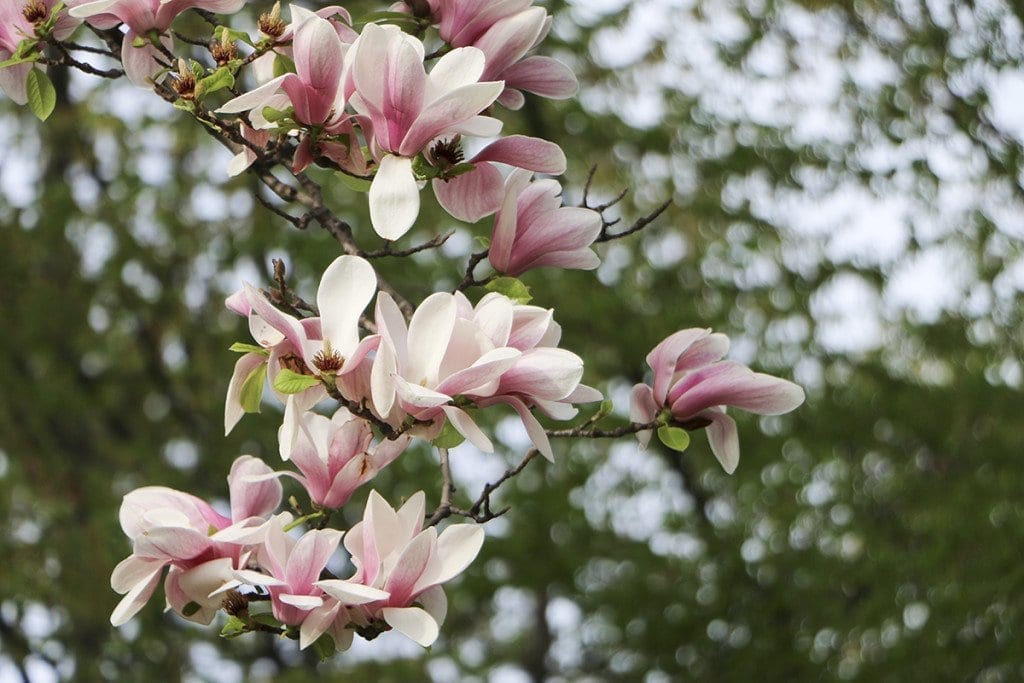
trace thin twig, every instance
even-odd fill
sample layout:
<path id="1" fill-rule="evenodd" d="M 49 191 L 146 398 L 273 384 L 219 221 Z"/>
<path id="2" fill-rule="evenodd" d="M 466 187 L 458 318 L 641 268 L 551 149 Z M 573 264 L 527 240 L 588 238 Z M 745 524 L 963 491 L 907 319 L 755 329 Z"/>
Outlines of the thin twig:
<path id="1" fill-rule="evenodd" d="M 486 249 L 479 252 L 473 253 L 468 260 L 464 276 L 461 282 L 455 287 L 455 291 L 463 291 L 471 287 L 486 284 L 487 280 L 477 280 L 474 273 L 477 266 L 484 259 L 488 256 L 489 250 Z"/>
<path id="2" fill-rule="evenodd" d="M 617 233 L 608 233 L 607 230 L 613 223 L 606 223 L 602 228 L 602 234 L 594 241 L 597 243 L 609 241 L 622 238 L 642 230 L 659 217 L 671 204 L 672 200 L 668 199 L 653 211 L 637 220 L 629 227 Z"/>
<path id="3" fill-rule="evenodd" d="M 442 478 L 442 484 L 439 505 L 426 523 L 427 526 L 433 526 L 449 516 L 453 513 L 453 509 L 451 505 L 451 499 L 456 490 L 452 480 L 449 459 L 449 453 L 447 448 L 438 448 Z"/>
<path id="4" fill-rule="evenodd" d="M 455 230 L 451 230 L 446 233 L 440 234 L 428 241 L 416 246 L 402 250 L 395 250 L 392 248 L 393 242 L 387 241 L 382 249 L 370 252 L 363 252 L 361 256 L 368 259 L 372 259 L 386 257 L 405 257 L 423 251 L 440 247 L 451 237 L 455 234 Z"/>

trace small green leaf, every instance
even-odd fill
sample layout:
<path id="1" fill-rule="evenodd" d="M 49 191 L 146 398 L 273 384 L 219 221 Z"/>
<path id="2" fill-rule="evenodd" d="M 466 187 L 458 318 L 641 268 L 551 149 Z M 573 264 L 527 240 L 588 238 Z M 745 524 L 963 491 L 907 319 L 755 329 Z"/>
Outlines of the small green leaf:
<path id="1" fill-rule="evenodd" d="M 269 350 L 257 345 L 239 342 L 236 342 L 230 346 L 228 350 L 237 353 L 255 353 L 266 356 L 269 356 Z"/>
<path id="2" fill-rule="evenodd" d="M 296 67 L 294 61 L 288 57 L 280 54 L 276 54 L 273 65 L 273 74 L 275 78 L 289 73 L 296 73 Z"/>
<path id="3" fill-rule="evenodd" d="M 598 410 L 590 421 L 597 422 L 603 419 L 612 413 L 614 406 L 613 401 L 609 399 L 602 400 L 602 402 Z"/>
<path id="4" fill-rule="evenodd" d="M 33 114 L 42 121 L 46 120 L 54 110 L 56 103 L 56 92 L 52 83 L 45 73 L 39 69 L 33 68 L 29 71 L 26 81 L 26 91 L 29 107 Z"/>
<path id="5" fill-rule="evenodd" d="M 196 614 L 201 608 L 199 604 L 193 601 L 189 601 L 182 609 L 182 615 L 186 617 L 190 617 Z"/>
<path id="6" fill-rule="evenodd" d="M 145 38 L 141 36 L 137 36 L 132 43 L 132 47 L 137 48 L 141 48 L 146 47 L 149 41 Z"/>
<path id="7" fill-rule="evenodd" d="M 449 449 L 454 448 L 462 443 L 466 438 L 456 430 L 450 421 L 446 421 L 439 435 L 432 441 L 433 445 L 439 448 Z"/>
<path id="8" fill-rule="evenodd" d="M 39 60 L 42 55 L 38 53 L 26 50 L 22 55 L 19 47 L 19 52 L 14 54 L 10 58 L 0 62 L 0 68 L 4 68 L 27 62 L 34 62 Z"/>
<path id="9" fill-rule="evenodd" d="M 657 432 L 659 440 L 666 446 L 671 449 L 680 452 L 684 452 L 690 444 L 690 437 L 688 432 L 682 428 L 667 426 L 667 425 L 659 428 Z"/>
<path id="10" fill-rule="evenodd" d="M 216 42 L 221 42 L 223 39 L 223 34 L 226 32 L 230 41 L 241 41 L 251 46 L 255 46 L 254 42 L 247 32 L 239 30 L 231 29 L 225 26 L 219 26 L 214 29 L 213 37 Z"/>
<path id="11" fill-rule="evenodd" d="M 293 114 L 293 110 L 289 108 L 285 110 L 279 110 L 268 106 L 263 108 L 262 113 L 265 119 L 269 122 L 274 123 L 291 118 Z"/>
<path id="12" fill-rule="evenodd" d="M 259 413 L 262 396 L 267 373 L 267 363 L 261 363 L 247 376 L 242 385 L 240 392 L 240 401 L 244 411 L 247 413 Z"/>
<path id="13" fill-rule="evenodd" d="M 227 67 L 220 67 L 209 76 L 198 81 L 196 87 L 196 95 L 199 96 L 209 94 L 225 88 L 229 88 L 233 86 L 235 82 L 234 76 Z"/>
<path id="14" fill-rule="evenodd" d="M 269 613 L 262 613 L 260 614 L 251 614 L 251 619 L 256 622 L 264 625 L 279 628 L 281 627 L 281 623 Z"/>
<path id="15" fill-rule="evenodd" d="M 287 369 L 281 369 L 276 376 L 273 384 L 274 389 L 284 394 L 297 394 L 321 383 L 317 376 L 300 374 Z"/>
<path id="16" fill-rule="evenodd" d="M 371 185 L 371 181 L 366 179 L 353 176 L 346 173 L 337 173 L 336 175 L 340 180 L 343 185 L 354 191 L 362 193 L 368 192 Z"/>
<path id="17" fill-rule="evenodd" d="M 313 644 L 313 648 L 320 659 L 320 661 L 324 661 L 334 656 L 337 650 L 334 640 L 330 635 L 325 633 L 318 638 Z"/>
<path id="18" fill-rule="evenodd" d="M 486 289 L 490 291 L 502 294 L 520 304 L 528 304 L 532 299 L 529 288 L 522 282 L 516 278 L 512 277 L 499 277 L 492 280 L 486 285 Z"/>
<path id="19" fill-rule="evenodd" d="M 247 628 L 245 622 L 237 616 L 231 615 L 228 618 L 219 635 L 224 638 L 234 638 L 246 632 Z"/>

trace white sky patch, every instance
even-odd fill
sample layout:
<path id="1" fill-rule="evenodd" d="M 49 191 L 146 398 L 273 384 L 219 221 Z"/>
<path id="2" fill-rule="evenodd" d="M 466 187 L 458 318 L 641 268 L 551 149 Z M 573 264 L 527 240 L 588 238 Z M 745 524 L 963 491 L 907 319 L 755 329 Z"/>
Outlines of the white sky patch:
<path id="1" fill-rule="evenodd" d="M 818 322 L 817 340 L 828 352 L 848 353 L 868 351 L 879 347 L 883 341 L 883 328 L 879 313 L 881 303 L 879 295 L 875 288 L 860 276 L 852 273 L 840 273 L 829 280 L 811 299 L 811 313 Z"/>
<path id="2" fill-rule="evenodd" d="M 903 261 L 888 279 L 884 298 L 890 315 L 906 312 L 913 318 L 924 323 L 935 323 L 943 312 L 957 312 L 974 276 L 968 265 L 971 259 L 957 247 L 950 245 L 930 248 Z"/>

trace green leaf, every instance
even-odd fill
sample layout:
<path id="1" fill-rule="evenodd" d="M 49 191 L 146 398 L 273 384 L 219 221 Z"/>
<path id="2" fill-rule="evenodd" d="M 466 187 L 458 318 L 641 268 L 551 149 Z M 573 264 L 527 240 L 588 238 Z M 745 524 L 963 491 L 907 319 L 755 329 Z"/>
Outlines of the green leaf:
<path id="1" fill-rule="evenodd" d="M 320 384 L 320 379 L 315 376 L 296 373 L 287 369 L 281 369 L 276 376 L 273 384 L 274 389 L 284 394 L 296 394 L 316 385 Z"/>
<path id="2" fill-rule="evenodd" d="M 371 181 L 366 179 L 353 176 L 346 173 L 337 173 L 336 175 L 340 180 L 343 185 L 354 191 L 363 193 L 368 192 L 371 185 Z"/>
<path id="3" fill-rule="evenodd" d="M 240 392 L 240 401 L 244 411 L 247 413 L 259 413 L 262 396 L 267 373 L 267 363 L 261 363 L 247 376 L 242 385 Z"/>
<path id="4" fill-rule="evenodd" d="M 247 45 L 255 47 L 255 43 L 247 32 L 230 28 L 225 26 L 219 26 L 214 29 L 213 37 L 215 41 L 220 42 L 223 40 L 223 33 L 227 33 L 229 40 L 234 41 L 240 41 L 246 43 Z"/>
<path id="5" fill-rule="evenodd" d="M 528 304 L 532 299 L 529 288 L 522 282 L 516 278 L 512 277 L 499 277 L 492 280 L 486 285 L 486 289 L 490 291 L 502 294 L 520 304 Z"/>
<path id="6" fill-rule="evenodd" d="M 337 650 L 334 640 L 329 634 L 325 633 L 318 638 L 313 644 L 313 648 L 321 662 L 333 657 Z"/>
<path id="7" fill-rule="evenodd" d="M 462 443 L 466 438 L 456 430 L 450 421 L 446 421 L 439 435 L 432 441 L 433 445 L 439 448 L 449 449 L 454 448 Z"/>
<path id="8" fill-rule="evenodd" d="M 232 87 L 235 82 L 234 77 L 228 68 L 220 67 L 209 76 L 198 81 L 196 88 L 196 96 L 205 95 L 226 88 Z"/>
<path id="9" fill-rule="evenodd" d="M 266 356 L 269 356 L 269 350 L 257 345 L 239 342 L 236 342 L 230 346 L 228 350 L 237 353 L 255 353 Z"/>
<path id="10" fill-rule="evenodd" d="M 35 116 L 42 121 L 46 120 L 54 110 L 56 103 L 56 92 L 52 83 L 45 73 L 39 69 L 33 68 L 29 72 L 26 82 L 26 92 L 30 109 Z"/>
<path id="11" fill-rule="evenodd" d="M 190 617 L 197 613 L 201 608 L 199 604 L 193 601 L 189 601 L 182 609 L 182 615 L 186 617 Z"/>
<path id="12" fill-rule="evenodd" d="M 228 618 L 219 635 L 224 638 L 234 638 L 246 632 L 247 628 L 246 623 L 237 616 L 231 615 Z"/>
<path id="13" fill-rule="evenodd" d="M 268 626 L 276 628 L 281 628 L 281 623 L 270 613 L 263 613 L 259 614 L 251 614 L 252 621 Z"/>
<path id="14" fill-rule="evenodd" d="M 275 78 L 289 73 L 296 73 L 296 67 L 294 61 L 285 55 L 277 54 L 274 60 L 273 67 L 273 74 Z"/>
<path id="15" fill-rule="evenodd" d="M 22 55 L 22 50 L 19 48 L 18 52 L 11 56 L 10 58 L 0 62 L 0 68 L 4 68 L 27 62 L 36 62 L 41 58 L 41 54 L 27 50 L 26 49 Z"/>
<path id="16" fill-rule="evenodd" d="M 283 110 L 279 110 L 268 106 L 263 108 L 262 113 L 265 119 L 269 122 L 275 123 L 292 117 L 294 111 L 290 108 Z"/>
<path id="17" fill-rule="evenodd" d="M 673 450 L 680 452 L 684 452 L 690 444 L 690 437 L 688 432 L 681 428 L 668 426 L 666 425 L 659 428 L 657 432 L 658 438 L 664 445 Z"/>

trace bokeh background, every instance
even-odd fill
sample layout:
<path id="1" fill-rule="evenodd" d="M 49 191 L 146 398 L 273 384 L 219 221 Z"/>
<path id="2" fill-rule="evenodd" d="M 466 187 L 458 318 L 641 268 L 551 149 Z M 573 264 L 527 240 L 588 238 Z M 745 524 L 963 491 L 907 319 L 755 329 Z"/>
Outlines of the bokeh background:
<path id="1" fill-rule="evenodd" d="M 806 386 L 807 405 L 783 418 L 740 417 L 742 458 L 735 476 L 724 475 L 699 434 L 684 456 L 630 441 L 558 443 L 556 464 L 535 463 L 498 497 L 513 510 L 490 525 L 482 556 L 448 592 L 453 606 L 439 642 L 428 652 L 390 633 L 321 665 L 290 642 L 255 635 L 231 641 L 161 611 L 159 596 L 127 627 L 111 629 L 109 571 L 130 549 L 116 522 L 120 497 L 136 485 L 162 484 L 223 501 L 229 463 L 242 452 L 277 461 L 275 405 L 222 437 L 223 398 L 234 357 L 226 348 L 248 331 L 221 303 L 243 280 L 266 285 L 272 257 L 286 260 L 294 287 L 308 296 L 338 248 L 324 230 L 297 231 L 253 202 L 254 181 L 224 175 L 229 154 L 168 105 L 138 89 L 54 70 L 60 104 L 46 125 L 4 100 L 0 104 L 0 681 L 257 681 L 274 680 L 481 681 L 1018 680 L 1024 676 L 1024 477 L 1021 369 L 1024 211 L 1024 11 L 1016 1 L 583 0 L 545 3 L 555 20 L 545 49 L 573 66 L 583 86 L 577 101 L 529 99 L 521 113 L 499 112 L 509 129 L 557 140 L 569 154 L 565 201 L 577 203 L 589 167 L 596 164 L 595 194 L 602 199 L 631 188 L 620 210 L 626 224 L 670 196 L 675 204 L 653 228 L 599 249 L 604 263 L 596 273 L 531 272 L 525 276 L 538 304 L 555 308 L 568 347 L 586 357 L 587 379 L 617 401 L 609 424 L 625 424 L 628 386 L 643 378 L 645 351 L 679 327 L 710 326 L 734 337 L 733 357 Z M 458 227 L 444 251 L 376 265 L 414 301 L 458 281 L 462 259 L 491 227 L 456 225 L 427 194 L 413 241 Z M 462 502 L 522 454 L 526 441 L 512 420 L 499 420 L 497 453 L 452 452 Z M 429 452 L 404 455 L 375 484 L 392 499 L 424 487 L 435 501 L 440 477 Z M 322 174 L 334 205 L 372 249 L 364 200 Z M 269 3 L 253 1 L 235 25 L 248 25 Z M 196 35 L 203 24 L 186 17 L 176 27 Z M 358 16 L 369 3 L 346 4 Z"/>

